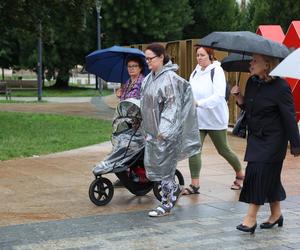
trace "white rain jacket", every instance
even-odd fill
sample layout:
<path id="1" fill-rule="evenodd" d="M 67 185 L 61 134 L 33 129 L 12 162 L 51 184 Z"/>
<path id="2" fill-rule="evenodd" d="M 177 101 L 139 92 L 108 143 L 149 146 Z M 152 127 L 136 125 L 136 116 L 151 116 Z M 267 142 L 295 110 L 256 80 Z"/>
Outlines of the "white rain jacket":
<path id="1" fill-rule="evenodd" d="M 228 128 L 229 113 L 228 106 L 225 97 L 226 81 L 224 72 L 220 65 L 220 62 L 215 61 L 208 66 L 202 71 L 198 64 L 195 69 L 192 73 L 190 77 L 190 82 L 193 92 L 194 98 L 198 105 L 197 110 L 198 124 L 200 130 L 223 130 Z M 211 78 L 211 71 L 214 67 L 214 70 L 213 82 Z"/>
<path id="2" fill-rule="evenodd" d="M 169 61 L 156 75 L 152 72 L 144 79 L 141 90 L 141 111 L 143 119 L 143 123 L 142 127 L 145 134 L 145 150 L 144 163 L 148 178 L 152 181 L 160 181 L 160 180 L 174 177 L 177 164 L 177 161 L 191 156 L 199 152 L 200 146 L 200 141 L 197 120 L 196 111 L 192 92 L 190 84 L 174 72 L 178 69 L 178 66 Z M 163 139 L 157 139 L 158 134 L 162 135 Z"/>

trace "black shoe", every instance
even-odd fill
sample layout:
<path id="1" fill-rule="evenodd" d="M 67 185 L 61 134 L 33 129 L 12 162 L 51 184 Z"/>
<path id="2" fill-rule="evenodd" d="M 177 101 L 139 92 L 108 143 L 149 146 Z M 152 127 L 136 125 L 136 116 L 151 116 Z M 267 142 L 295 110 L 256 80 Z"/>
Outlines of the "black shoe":
<path id="1" fill-rule="evenodd" d="M 245 232 L 250 232 L 252 234 L 254 233 L 257 226 L 257 223 L 255 223 L 254 226 L 250 227 L 246 226 L 242 224 L 239 225 L 235 228 L 238 230 Z"/>
<path id="2" fill-rule="evenodd" d="M 123 183 L 119 180 L 116 180 L 113 184 L 114 187 L 116 188 L 120 187 L 124 187 Z"/>
<path id="3" fill-rule="evenodd" d="M 260 228 L 263 229 L 269 229 L 273 227 L 277 224 L 278 224 L 278 227 L 282 227 L 283 225 L 283 220 L 284 220 L 282 215 L 280 215 L 280 217 L 273 223 L 267 222 L 263 222 L 265 223 L 260 224 Z"/>

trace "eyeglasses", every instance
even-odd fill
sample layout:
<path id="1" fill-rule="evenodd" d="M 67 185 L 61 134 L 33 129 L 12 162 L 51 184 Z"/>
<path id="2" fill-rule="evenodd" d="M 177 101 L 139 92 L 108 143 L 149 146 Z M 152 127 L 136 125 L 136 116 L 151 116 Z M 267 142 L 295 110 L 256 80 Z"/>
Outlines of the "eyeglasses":
<path id="1" fill-rule="evenodd" d="M 128 65 L 127 68 L 131 69 L 138 68 L 140 66 L 138 65 Z"/>
<path id="2" fill-rule="evenodd" d="M 159 57 L 157 55 L 152 57 L 147 57 L 145 58 L 147 62 L 151 62 L 154 58 Z"/>

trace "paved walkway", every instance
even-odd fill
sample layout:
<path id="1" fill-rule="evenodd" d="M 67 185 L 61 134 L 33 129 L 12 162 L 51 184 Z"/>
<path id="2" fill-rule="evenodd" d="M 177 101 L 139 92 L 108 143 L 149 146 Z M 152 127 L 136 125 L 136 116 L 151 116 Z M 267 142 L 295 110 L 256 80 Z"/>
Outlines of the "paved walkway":
<path id="1" fill-rule="evenodd" d="M 300 249 L 300 159 L 288 155 L 285 164 L 282 177 L 288 197 L 283 203 L 284 227 L 265 231 L 258 228 L 254 236 L 236 231 L 235 226 L 240 223 L 247 209 L 247 205 L 237 202 L 239 191 L 229 190 L 234 177 L 232 169 L 224 159 L 217 155 L 211 141 L 207 138 L 203 151 L 203 168 L 201 174 L 201 195 L 181 197 L 172 215 L 162 218 L 148 218 L 147 212 L 158 203 L 152 192 L 142 197 L 136 197 L 124 188 L 116 189 L 112 201 L 105 206 L 97 207 L 89 200 L 88 193 L 89 185 L 93 179 L 91 171 L 93 165 L 109 153 L 111 146 L 109 142 L 69 151 L 37 157 L 0 162 L 0 249 L 159 249 L 163 248 L 174 249 Z M 230 144 L 242 161 L 245 147 L 245 140 L 235 137 L 229 136 Z M 186 183 L 190 182 L 187 160 L 180 162 L 178 168 L 183 173 Z M 264 206 L 258 218 L 258 224 L 267 218 L 267 206 Z M 112 173 L 105 176 L 112 181 L 117 179 Z M 96 107 L 95 114 L 100 111 L 94 104 L 87 104 Z M 0 107 L 2 111 L 3 103 Z"/>

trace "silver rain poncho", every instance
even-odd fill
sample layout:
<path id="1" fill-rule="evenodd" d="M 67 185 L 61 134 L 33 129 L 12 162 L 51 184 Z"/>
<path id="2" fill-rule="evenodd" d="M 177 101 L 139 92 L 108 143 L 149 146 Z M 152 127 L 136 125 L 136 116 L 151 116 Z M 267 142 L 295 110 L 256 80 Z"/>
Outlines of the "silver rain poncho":
<path id="1" fill-rule="evenodd" d="M 134 161 L 135 157 L 140 153 L 141 153 L 144 147 L 144 136 L 141 131 L 140 127 L 135 127 L 134 124 L 139 124 L 141 121 L 141 114 L 139 106 L 139 100 L 131 98 L 120 102 L 116 109 L 115 116 L 113 120 L 112 129 L 112 143 L 113 147 L 112 152 L 94 167 L 93 171 L 94 175 L 98 175 L 103 174 L 110 172 L 119 172 L 124 170 L 128 167 L 129 163 Z"/>
<path id="2" fill-rule="evenodd" d="M 198 153 L 201 146 L 197 122 L 196 109 L 190 84 L 174 72 L 178 69 L 178 66 L 171 63 L 171 61 L 164 65 L 160 72 L 155 75 L 152 71 L 143 81 L 141 93 L 141 111 L 143 119 L 142 127 L 145 134 L 145 148 L 144 163 L 147 173 L 147 177 L 152 181 L 160 181 L 160 180 L 174 177 L 175 172 L 178 161 Z M 163 139 L 157 139 L 158 134 L 162 135 Z"/>

